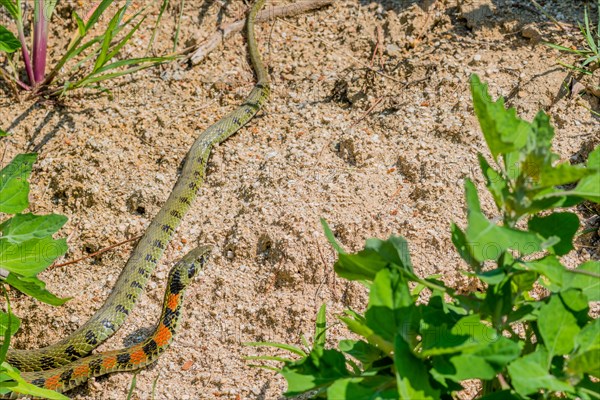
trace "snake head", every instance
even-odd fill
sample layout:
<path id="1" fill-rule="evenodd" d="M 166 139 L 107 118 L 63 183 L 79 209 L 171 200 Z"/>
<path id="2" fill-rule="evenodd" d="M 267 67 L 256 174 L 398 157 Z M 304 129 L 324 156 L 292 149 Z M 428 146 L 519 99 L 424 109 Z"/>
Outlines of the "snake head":
<path id="1" fill-rule="evenodd" d="M 179 261 L 177 269 L 182 270 L 182 275 L 186 276 L 189 281 L 207 264 L 212 248 L 211 246 L 200 246 L 195 248 L 188 253 Z"/>

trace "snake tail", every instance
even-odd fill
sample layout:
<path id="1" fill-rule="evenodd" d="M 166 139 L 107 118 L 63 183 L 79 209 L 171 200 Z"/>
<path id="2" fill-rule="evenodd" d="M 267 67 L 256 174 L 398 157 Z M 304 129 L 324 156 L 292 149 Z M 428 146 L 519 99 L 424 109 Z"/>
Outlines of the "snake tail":
<path id="1" fill-rule="evenodd" d="M 255 116 L 269 97 L 270 89 L 268 74 L 259 53 L 254 32 L 254 20 L 258 11 L 264 4 L 264 0 L 258 0 L 253 5 L 247 20 L 247 36 L 250 59 L 257 77 L 257 82 L 243 104 L 205 130 L 195 141 L 188 153 L 180 175 L 167 200 L 150 224 L 147 230 L 134 249 L 106 301 L 85 324 L 61 341 L 43 348 L 31 350 L 9 350 L 6 358 L 9 364 L 23 372 L 53 369 L 69 363 L 86 356 L 117 331 L 133 308 L 181 221 L 188 211 L 204 179 L 211 149 L 235 133 Z"/>
<path id="2" fill-rule="evenodd" d="M 191 251 L 170 270 L 162 311 L 159 321 L 152 335 L 140 343 L 123 349 L 101 353 L 82 358 L 65 366 L 45 371 L 25 372 L 20 374 L 26 381 L 40 387 L 60 392 L 65 392 L 83 383 L 92 377 L 96 377 L 115 372 L 136 370 L 144 367 L 156 361 L 159 356 L 165 351 L 173 340 L 180 317 L 185 292 L 194 277 L 207 263 L 211 247 L 203 246 Z M 20 397 L 18 393 L 13 392 L 1 398 L 15 399 Z"/>

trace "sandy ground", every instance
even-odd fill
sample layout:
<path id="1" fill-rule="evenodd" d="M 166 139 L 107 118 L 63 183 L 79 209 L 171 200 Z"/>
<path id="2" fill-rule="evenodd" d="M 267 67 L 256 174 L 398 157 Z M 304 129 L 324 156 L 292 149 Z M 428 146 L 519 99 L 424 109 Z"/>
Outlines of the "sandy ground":
<path id="1" fill-rule="evenodd" d="M 539 43 L 539 38 L 577 46 L 576 21 L 583 17 L 583 1 L 538 1 L 566 27 L 564 33 L 526 0 L 405 1 L 341 0 L 323 10 L 258 26 L 258 38 L 273 81 L 274 92 L 266 108 L 244 129 L 213 151 L 206 183 L 159 266 L 138 306 L 120 331 L 102 349 L 117 348 L 140 337 L 158 316 L 166 274 L 175 261 L 198 243 L 211 243 L 215 248 L 211 264 L 189 291 L 184 321 L 173 346 L 155 365 L 139 373 L 133 399 L 149 399 L 156 380 L 156 399 L 276 399 L 285 389 L 285 382 L 273 372 L 250 368 L 242 357 L 260 352 L 241 343 L 266 340 L 300 344 L 300 335 L 310 335 L 318 306 L 327 302 L 329 323 L 347 306 L 360 310 L 367 302 L 362 287 L 336 278 L 331 270 L 335 257 L 322 232 L 318 218 L 325 217 L 346 249 L 359 250 L 366 238 L 398 234 L 408 238 L 415 268 L 420 275 L 439 274 L 453 287 L 468 287 L 460 270 L 465 268 L 451 245 L 449 227 L 453 220 L 465 226 L 462 180 L 469 176 L 483 189 L 476 153 L 487 151 L 471 106 L 467 77 L 475 71 L 489 84 L 493 96 L 503 95 L 528 120 L 541 108 L 551 115 L 556 129 L 555 149 L 563 159 L 580 163 L 600 140 L 598 120 L 588 109 L 599 111 L 598 99 L 589 94 L 571 96 L 563 90 L 569 72 L 557 65 L 558 53 Z M 195 137 L 207 126 L 237 106 L 254 83 L 242 35 L 235 35 L 197 67 L 166 65 L 108 83 L 113 95 L 77 91 L 61 102 L 36 102 L 16 98 L 5 85 L 0 85 L 0 125 L 14 134 L 0 142 L 4 165 L 17 153 L 39 149 L 39 160 L 32 173 L 31 210 L 37 213 L 60 213 L 70 217 L 60 236 L 68 238 L 69 250 L 63 261 L 74 259 L 143 233 L 173 186 L 179 165 Z M 52 292 L 74 298 L 57 309 L 14 294 L 13 306 L 24 321 L 14 346 L 33 348 L 54 342 L 76 329 L 102 304 L 130 253 L 132 243 L 79 263 L 42 274 Z M 243 18 L 247 6 L 241 1 L 193 1 L 185 2 L 179 48 L 201 42 L 221 24 Z M 132 377 L 124 373 L 98 379 L 69 394 L 76 399 L 124 399 Z M 179 2 L 172 2 L 165 15 L 155 47 L 158 54 L 170 51 Z M 72 27 L 69 6 L 61 5 L 57 14 L 64 21 L 53 26 L 52 56 L 57 59 Z M 576 251 L 565 259 L 570 266 L 599 255 L 597 232 L 581 237 Z M 123 49 L 123 58 L 142 54 L 149 38 L 152 24 L 147 24 L 134 44 Z M 598 215 L 582 206 L 577 212 L 586 227 L 599 227 Z M 338 323 L 329 330 L 331 341 L 348 335 Z M 490 218 L 498 215 L 488 195 L 482 200 Z M 459 398 L 471 398 L 474 392 L 465 391 Z"/>

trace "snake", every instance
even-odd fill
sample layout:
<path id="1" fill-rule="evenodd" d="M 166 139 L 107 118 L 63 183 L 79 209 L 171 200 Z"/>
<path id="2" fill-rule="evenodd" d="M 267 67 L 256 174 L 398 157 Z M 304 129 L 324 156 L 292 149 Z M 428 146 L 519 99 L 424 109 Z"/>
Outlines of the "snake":
<path id="1" fill-rule="evenodd" d="M 268 73 L 259 52 L 254 30 L 254 23 L 258 12 L 263 6 L 266 0 L 256 0 L 247 16 L 246 33 L 249 56 L 256 78 L 256 83 L 241 105 L 210 126 L 198 136 L 188 152 L 180 174 L 168 198 L 151 222 L 148 228 L 133 250 L 107 299 L 91 318 L 70 335 L 56 343 L 39 349 L 10 349 L 6 357 L 9 364 L 23 373 L 38 372 L 33 375 L 25 375 L 34 379 L 33 383 L 59 391 L 65 391 L 73 387 L 73 382 L 79 384 L 92 377 L 145 365 L 156 359 L 161 347 L 156 339 L 161 336 L 160 325 L 149 340 L 154 340 L 156 346 L 147 354 L 143 347 L 135 346 L 105 357 L 100 354 L 86 357 L 98 346 L 109 338 L 120 328 L 131 311 L 182 220 L 189 210 L 206 175 L 207 165 L 212 148 L 234 134 L 253 118 L 268 100 L 270 93 L 270 83 Z M 130 355 L 129 361 L 124 363 L 125 355 Z M 99 361 L 106 361 L 106 365 L 97 365 Z M 115 364 L 108 368 L 112 361 L 115 356 Z M 167 298 L 169 294 L 170 284 L 167 289 Z M 85 374 L 75 373 L 85 370 Z M 143 350 L 144 356 L 139 352 Z"/>

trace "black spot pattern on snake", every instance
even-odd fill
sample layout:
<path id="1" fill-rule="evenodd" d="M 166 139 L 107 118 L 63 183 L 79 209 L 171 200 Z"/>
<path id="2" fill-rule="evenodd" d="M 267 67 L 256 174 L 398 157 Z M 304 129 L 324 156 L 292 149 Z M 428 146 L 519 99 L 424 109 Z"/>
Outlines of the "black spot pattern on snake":
<path id="1" fill-rule="evenodd" d="M 152 339 L 150 339 L 142 348 L 145 353 L 145 354 L 150 355 L 154 354 L 157 351 L 158 347 L 156 342 Z"/>
<path id="2" fill-rule="evenodd" d="M 161 240 L 158 239 L 153 242 L 153 247 L 160 248 L 158 249 L 163 249 L 165 248 L 164 245 Z"/>
<path id="3" fill-rule="evenodd" d="M 174 327 L 174 323 L 172 323 L 176 320 L 178 313 L 168 308 L 166 308 L 164 313 L 164 317 L 162 321 L 162 322 L 169 330 L 173 331 Z"/>
<path id="4" fill-rule="evenodd" d="M 43 378 L 37 378 L 33 380 L 32 379 L 31 383 L 36 386 L 40 387 L 44 387 L 45 381 L 47 381 Z"/>
<path id="5" fill-rule="evenodd" d="M 175 210 L 171 210 L 170 213 L 172 217 L 173 215 L 173 217 L 181 219 L 182 218 L 182 214 L 179 211 Z"/>
<path id="6" fill-rule="evenodd" d="M 181 282 L 181 277 L 178 270 L 177 272 L 173 275 L 169 288 L 171 293 L 176 294 L 174 295 L 179 294 L 184 287 L 184 286 Z"/>
<path id="7" fill-rule="evenodd" d="M 168 224 L 164 224 L 161 229 L 165 232 L 167 233 L 171 233 L 174 229 L 169 225 Z"/>
<path id="8" fill-rule="evenodd" d="M 88 364 L 90 371 L 90 372 L 92 375 L 100 372 L 102 363 L 102 358 L 98 358 L 93 360 Z"/>
<path id="9" fill-rule="evenodd" d="M 73 373 L 73 369 L 70 368 L 66 370 L 60 375 L 60 378 L 59 378 L 61 382 L 66 383 L 70 382 Z"/>
<path id="10" fill-rule="evenodd" d="M 105 319 L 101 322 L 104 327 L 112 331 L 115 331 L 115 327 L 113 323 L 110 321 Z M 132 287 L 134 283 L 138 283 L 134 281 L 134 282 L 132 282 Z M 139 283 L 138 284 L 139 286 Z"/>
<path id="11" fill-rule="evenodd" d="M 143 287 L 140 283 L 136 281 L 132 281 L 130 285 L 132 287 L 140 289 L 143 289 Z"/>
<path id="12" fill-rule="evenodd" d="M 127 315 L 129 314 L 129 312 L 123 305 L 119 304 L 115 307 L 115 309 L 116 311 L 124 314 Z"/>
<path id="13" fill-rule="evenodd" d="M 179 198 L 179 201 L 182 203 L 189 205 L 191 204 L 191 202 L 189 198 L 185 196 L 183 196 Z"/>
<path id="14" fill-rule="evenodd" d="M 97 338 L 97 337 L 94 332 L 90 331 L 87 331 L 85 335 L 86 342 L 91 345 L 95 345 L 98 343 Z"/>
<path id="15" fill-rule="evenodd" d="M 43 356 L 40 360 L 40 366 L 41 366 L 43 370 L 51 369 L 56 367 L 54 358 L 50 356 Z"/>
<path id="16" fill-rule="evenodd" d="M 151 263 L 156 264 L 157 262 L 156 258 L 154 257 L 150 254 L 146 254 L 145 260 Z"/>
<path id="17" fill-rule="evenodd" d="M 128 364 L 130 361 L 130 354 L 128 353 L 117 354 L 117 362 L 121 364 Z"/>
<path id="18" fill-rule="evenodd" d="M 83 355 L 76 349 L 75 349 L 74 345 L 69 345 L 65 350 L 65 352 L 69 357 L 72 360 L 80 358 Z"/>

